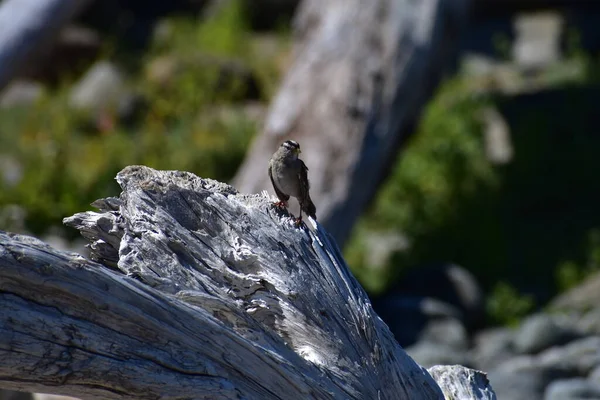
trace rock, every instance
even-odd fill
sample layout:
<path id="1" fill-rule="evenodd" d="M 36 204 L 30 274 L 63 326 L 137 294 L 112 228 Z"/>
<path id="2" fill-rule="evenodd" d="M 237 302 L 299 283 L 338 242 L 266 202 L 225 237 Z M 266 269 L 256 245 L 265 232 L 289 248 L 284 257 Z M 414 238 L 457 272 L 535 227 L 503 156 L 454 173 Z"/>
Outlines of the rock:
<path id="1" fill-rule="evenodd" d="M 477 370 L 469 369 L 459 365 L 445 365 L 443 366 L 435 366 L 428 369 L 428 371 L 441 388 L 446 399 L 465 399 L 495 400 L 496 396 L 485 373 Z"/>
<path id="2" fill-rule="evenodd" d="M 21 80 L 15 80 L 0 94 L 0 108 L 8 108 L 25 106 L 30 106 L 40 99 L 43 93 L 43 86 L 37 82 Z"/>
<path id="3" fill-rule="evenodd" d="M 600 309 L 595 308 L 590 310 L 582 315 L 579 319 L 575 324 L 578 330 L 587 335 L 600 335 Z"/>
<path id="4" fill-rule="evenodd" d="M 493 73 L 497 67 L 498 61 L 493 58 L 483 55 L 475 53 L 468 53 L 462 56 L 461 64 L 462 68 L 461 69 L 465 75 L 478 77 L 483 76 L 487 76 Z"/>
<path id="5" fill-rule="evenodd" d="M 25 221 L 27 214 L 27 212 L 22 206 L 14 204 L 9 204 L 0 208 L 0 226 L 2 230 L 5 230 L 20 233 L 26 233 Z"/>
<path id="6" fill-rule="evenodd" d="M 599 365 L 592 370 L 589 375 L 588 378 L 590 381 L 595 382 L 600 384 L 600 365 Z"/>
<path id="7" fill-rule="evenodd" d="M 429 322 L 419 337 L 419 342 L 433 343 L 448 346 L 448 347 L 458 351 L 466 351 L 469 346 L 469 340 L 467 332 L 463 325 L 459 320 L 452 318 L 445 318 L 441 319 L 436 319 Z"/>
<path id="8" fill-rule="evenodd" d="M 473 362 L 474 367 L 485 371 L 489 371 L 500 363 L 505 361 L 515 355 L 513 344 L 514 333 L 511 329 L 505 328 L 496 328 L 483 331 L 477 334 L 474 339 L 474 346 L 472 350 L 471 358 Z"/>
<path id="9" fill-rule="evenodd" d="M 547 389 L 544 396 L 544 400 L 572 400 L 595 399 L 600 399 L 600 383 L 593 382 L 580 378 L 575 378 L 571 379 L 559 380 L 551 383 Z"/>
<path id="10" fill-rule="evenodd" d="M 467 366 L 472 365 L 469 355 L 466 351 L 457 350 L 447 345 L 428 342 L 420 342 L 410 347 L 405 348 L 406 352 L 420 365 L 427 368 L 437 365 L 455 365 L 455 364 Z"/>
<path id="11" fill-rule="evenodd" d="M 447 365 L 451 364 L 472 365 L 468 351 L 469 341 L 466 330 L 460 321 L 455 318 L 437 318 L 429 320 L 418 335 L 418 342 L 406 349 L 413 359 L 423 366 L 428 367 L 442 364 Z M 401 320 L 405 323 L 412 320 L 401 317 Z"/>
<path id="12" fill-rule="evenodd" d="M 526 399 L 541 399 L 545 392 L 549 393 L 546 389 L 551 382 L 562 379 L 568 379 L 576 376 L 583 377 L 588 376 L 592 370 L 600 364 L 600 337 L 589 337 L 576 340 L 564 346 L 549 349 L 536 356 L 526 355 L 519 356 L 509 359 L 490 371 L 489 377 L 498 398 L 515 400 Z M 551 397 L 555 399 L 567 399 L 567 397 Z"/>
<path id="13" fill-rule="evenodd" d="M 600 364 L 600 337 L 595 336 L 579 339 L 561 347 L 555 347 L 547 350 L 540 354 L 538 358 L 540 365 L 549 369 L 562 371 L 565 375 L 572 376 L 577 375 L 582 376 L 586 376 L 596 367 Z"/>
<path id="14" fill-rule="evenodd" d="M 522 67 L 528 69 L 537 69 L 545 67 L 560 60 L 560 36 L 562 32 L 562 17 L 557 13 L 538 13 L 534 15 L 523 15 L 519 16 L 515 19 L 514 26 L 517 36 L 513 46 L 513 57 L 515 62 Z"/>
<path id="15" fill-rule="evenodd" d="M 520 400 L 531 400 L 542 399 L 546 386 L 555 379 L 570 377 L 565 375 L 559 370 L 557 371 L 542 367 L 534 356 L 523 355 L 510 359 L 489 372 L 488 376 L 496 394 L 499 399 Z"/>
<path id="16" fill-rule="evenodd" d="M 6 155 L 0 154 L 0 182 L 3 186 L 8 187 L 13 187 L 17 185 L 21 182 L 24 173 L 23 168 L 20 161 L 15 157 L 11 155 Z"/>
<path id="17" fill-rule="evenodd" d="M 549 304 L 549 309 L 567 312 L 577 311 L 582 312 L 590 310 L 594 310 L 600 302 L 600 272 L 599 272 L 585 279 L 585 281 L 575 287 L 560 295 Z"/>
<path id="18" fill-rule="evenodd" d="M 485 126 L 484 131 L 484 140 L 486 156 L 489 161 L 496 165 L 501 165 L 509 163 L 512 159 L 514 153 L 513 146 L 510 135 L 510 128 L 504 118 L 496 108 L 491 107 L 485 109 L 483 113 L 483 118 Z"/>
<path id="19" fill-rule="evenodd" d="M 416 268 L 407 273 L 401 280 L 394 290 L 407 295 L 421 296 L 438 299 L 457 308 L 462 314 L 460 318 L 468 329 L 481 322 L 483 307 L 483 293 L 478 283 L 472 274 L 462 267 L 452 264 L 439 264 L 425 267 Z"/>
<path id="20" fill-rule="evenodd" d="M 397 231 L 381 232 L 372 231 L 365 235 L 365 247 L 369 249 L 369 250 L 365 256 L 365 263 L 371 267 L 369 268 L 380 269 L 387 265 L 390 260 L 392 255 L 396 252 L 405 250 L 409 247 L 408 238 Z"/>
<path id="21" fill-rule="evenodd" d="M 546 314 L 537 314 L 526 319 L 516 333 L 514 339 L 514 348 L 517 353 L 536 353 L 552 346 L 563 344 L 577 336 L 574 331 L 568 328 L 559 324 L 554 316 Z"/>
<path id="22" fill-rule="evenodd" d="M 404 296 L 397 294 L 389 294 L 383 297 L 373 299 L 373 306 L 378 315 L 383 319 L 394 334 L 397 341 L 404 347 L 414 344 L 422 333 L 430 321 L 441 318 L 453 318 L 458 319 L 462 318 L 461 312 L 453 306 L 438 300 L 426 297 Z"/>
<path id="23" fill-rule="evenodd" d="M 117 66 L 107 61 L 100 61 L 91 67 L 75 86 L 71 89 L 70 102 L 73 108 L 86 110 L 94 112 L 101 112 L 111 108 L 116 108 L 120 100 L 129 93 L 125 83 L 125 77 Z"/>
<path id="24" fill-rule="evenodd" d="M 145 97 L 129 88 L 124 75 L 117 66 L 109 62 L 101 61 L 93 66 L 75 86 L 71 92 L 71 106 L 76 109 L 88 111 L 90 119 L 84 122 L 84 128 L 93 131 L 112 131 L 117 123 L 121 123 L 131 128 L 140 119 L 148 109 L 148 102 Z"/>

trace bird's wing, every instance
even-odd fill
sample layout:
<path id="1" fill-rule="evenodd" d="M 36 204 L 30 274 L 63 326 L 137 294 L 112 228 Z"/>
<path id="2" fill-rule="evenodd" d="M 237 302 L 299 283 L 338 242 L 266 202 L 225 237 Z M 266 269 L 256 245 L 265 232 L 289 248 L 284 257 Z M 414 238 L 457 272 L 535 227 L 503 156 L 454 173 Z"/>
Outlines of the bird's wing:
<path id="1" fill-rule="evenodd" d="M 309 194 L 308 193 L 310 186 L 308 179 L 308 175 L 307 174 L 308 168 L 302 160 L 298 159 L 300 163 L 300 167 L 298 173 L 299 182 L 301 183 L 300 187 L 300 191 L 303 198 L 304 197 Z M 304 182 L 307 184 L 302 184 Z"/>
<path id="2" fill-rule="evenodd" d="M 290 196 L 280 191 L 277 186 L 273 178 L 271 164 L 269 164 L 268 173 L 273 187 L 279 200 L 284 201 L 288 201 Z"/>
<path id="3" fill-rule="evenodd" d="M 309 191 L 310 185 L 307 172 L 309 170 L 302 160 L 298 160 L 300 161 L 300 168 L 298 172 L 298 176 L 300 185 L 300 202 L 302 210 L 315 219 L 316 219 L 316 208 L 310 197 Z"/>

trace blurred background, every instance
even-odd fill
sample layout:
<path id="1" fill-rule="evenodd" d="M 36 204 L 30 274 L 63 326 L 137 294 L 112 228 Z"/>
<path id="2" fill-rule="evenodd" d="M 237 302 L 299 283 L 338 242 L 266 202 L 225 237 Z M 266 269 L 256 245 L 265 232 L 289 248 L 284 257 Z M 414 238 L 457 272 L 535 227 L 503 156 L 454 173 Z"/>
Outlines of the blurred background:
<path id="1" fill-rule="evenodd" d="M 475 0 L 467 3 L 452 57 L 415 114 L 410 134 L 395 144 L 393 161 L 383 168 L 375 192 L 354 211 L 356 222 L 338 237 L 350 268 L 374 301 L 374 307 L 409 353 L 422 365 L 460 364 L 486 370 L 500 399 L 600 398 L 600 178 L 600 136 L 597 131 L 600 120 L 600 2 L 527 0 L 521 1 Z M 59 248 L 85 252 L 77 231 L 62 226 L 62 218 L 90 208 L 91 201 L 121 192 L 113 177 L 124 167 L 131 164 L 190 171 L 202 177 L 237 183 L 241 181 L 239 168 L 276 109 L 269 108 L 288 72 L 298 61 L 297 45 L 311 35 L 294 29 L 306 8 L 299 0 L 121 0 L 82 1 L 55 21 L 48 37 L 30 37 L 36 44 L 25 58 L 0 45 L 0 50 L 0 159 L 0 229 L 34 235 Z M 1 0 L 0 21 L 26 11 L 14 9 L 16 0 Z M 308 163 L 312 181 L 326 172 L 318 159 Z M 325 218 L 325 226 L 336 231 L 335 220 Z M 8 60 L 27 60 L 10 69 Z M 347 194 L 349 201 L 361 191 L 355 188 Z M 317 194 L 317 208 L 328 199 Z"/>

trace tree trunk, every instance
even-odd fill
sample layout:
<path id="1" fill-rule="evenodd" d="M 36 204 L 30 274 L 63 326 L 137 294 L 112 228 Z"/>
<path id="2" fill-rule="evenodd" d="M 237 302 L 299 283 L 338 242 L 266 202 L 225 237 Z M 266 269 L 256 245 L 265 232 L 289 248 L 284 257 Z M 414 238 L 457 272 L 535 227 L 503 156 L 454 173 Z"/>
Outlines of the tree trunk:
<path id="1" fill-rule="evenodd" d="M 0 91 L 17 75 L 23 67 L 51 45 L 59 32 L 72 18 L 88 4 L 90 0 L 2 0 L 0 4 Z"/>
<path id="2" fill-rule="evenodd" d="M 461 30 L 466 26 L 468 0 L 306 0 L 300 4 L 295 23 L 295 59 L 273 102 L 262 134 L 257 137 L 234 181 L 234 185 L 244 192 L 254 193 L 264 189 L 272 191 L 264 163 L 281 142 L 292 137 L 301 144 L 304 159 L 310 170 L 311 194 L 317 205 L 317 216 L 342 247 L 355 221 L 372 198 L 387 173 L 400 148 L 413 131 L 422 109 L 442 75 L 453 59 Z"/>
<path id="3" fill-rule="evenodd" d="M 128 167 L 116 177 L 123 190 L 121 197 L 99 200 L 93 204 L 102 211 L 81 213 L 64 220 L 67 225 L 77 227 L 90 242 L 92 262 L 74 253 L 60 252 L 31 237 L 0 232 L 0 358 L 0 388 L 57 393 L 88 399 L 239 399 L 443 399 L 442 391 L 430 374 L 411 359 L 395 341 L 391 332 L 373 311 L 369 299 L 348 270 L 333 239 L 319 224 L 296 227 L 288 213 L 271 206 L 272 200 L 262 195 L 239 195 L 231 186 L 178 171 L 157 171 L 144 167 Z M 472 372 L 479 378 L 472 398 L 491 399 L 491 389 L 480 373 Z M 455 387 L 474 387 L 473 379 L 449 379 Z M 449 368 L 447 375 L 466 376 L 463 370 Z M 445 383 L 446 394 L 456 390 Z"/>

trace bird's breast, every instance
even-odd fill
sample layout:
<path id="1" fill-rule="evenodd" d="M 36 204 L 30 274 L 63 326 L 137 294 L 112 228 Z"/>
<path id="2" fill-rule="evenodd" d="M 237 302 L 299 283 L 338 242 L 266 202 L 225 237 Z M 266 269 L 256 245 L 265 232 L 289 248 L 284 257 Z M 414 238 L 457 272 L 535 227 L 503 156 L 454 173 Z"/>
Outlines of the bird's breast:
<path id="1" fill-rule="evenodd" d="M 280 190 L 286 194 L 296 197 L 300 195 L 299 191 L 299 187 L 298 176 L 296 169 L 293 165 L 287 165 L 283 164 L 279 166 L 274 166 L 273 177 L 275 182 Z"/>

